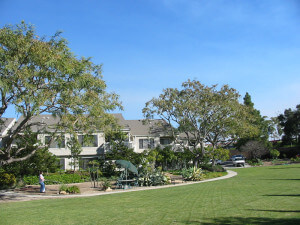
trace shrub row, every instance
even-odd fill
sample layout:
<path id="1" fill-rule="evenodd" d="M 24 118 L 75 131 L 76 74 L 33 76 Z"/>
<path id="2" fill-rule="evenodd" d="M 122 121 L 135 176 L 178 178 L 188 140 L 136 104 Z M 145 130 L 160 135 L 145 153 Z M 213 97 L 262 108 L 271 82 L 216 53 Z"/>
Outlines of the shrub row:
<path id="1" fill-rule="evenodd" d="M 90 177 L 87 175 L 79 174 L 73 173 L 75 174 L 55 174 L 45 175 L 45 183 L 49 185 L 52 184 L 62 184 L 77 183 L 81 183 L 87 181 L 89 181 Z M 38 176 L 26 176 L 23 178 L 26 185 L 31 185 L 38 184 L 39 181 Z"/>
<path id="2" fill-rule="evenodd" d="M 207 164 L 199 166 L 204 170 L 212 172 L 224 172 L 227 170 L 220 165 L 217 165 L 213 166 L 210 164 Z"/>

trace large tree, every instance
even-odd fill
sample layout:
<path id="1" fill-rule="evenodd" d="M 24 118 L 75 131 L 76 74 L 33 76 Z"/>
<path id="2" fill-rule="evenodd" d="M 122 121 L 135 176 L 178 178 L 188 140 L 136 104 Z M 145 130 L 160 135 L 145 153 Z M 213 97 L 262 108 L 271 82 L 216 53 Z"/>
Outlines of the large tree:
<path id="1" fill-rule="evenodd" d="M 201 157 L 205 156 L 205 143 L 210 142 L 214 149 L 220 144 L 230 143 L 238 137 L 244 134 L 249 133 L 256 132 L 255 127 L 252 127 L 248 120 L 251 119 L 251 115 L 248 115 L 245 107 L 238 102 L 239 95 L 236 90 L 225 85 L 218 89 L 216 85 L 206 86 L 195 80 L 182 83 L 182 89 L 172 88 L 165 89 L 160 96 L 147 102 L 143 112 L 146 118 L 151 118 L 154 116 L 158 116 L 168 122 L 172 128 L 172 135 L 176 143 L 180 144 L 184 147 L 188 144 L 195 157 L 195 163 Z"/>
<path id="2" fill-rule="evenodd" d="M 295 110 L 293 110 L 290 108 L 285 110 L 284 113 L 279 115 L 278 118 L 280 124 L 283 128 L 284 135 L 283 138 L 283 142 L 287 144 L 289 144 L 295 141 L 299 143 L 300 141 L 300 104 L 298 105 L 297 105 Z"/>
<path id="3" fill-rule="evenodd" d="M 40 114 L 51 114 L 59 119 L 57 126 L 51 128 L 52 134 L 57 130 L 73 134 L 80 131 L 86 133 L 96 130 L 102 129 L 114 121 L 113 116 L 108 114 L 109 111 L 121 106 L 116 94 L 106 92 L 106 86 L 101 74 L 101 65 L 96 65 L 92 63 L 90 58 L 80 58 L 75 56 L 70 50 L 65 39 L 61 38 L 59 32 L 49 39 L 37 37 L 34 27 L 23 22 L 15 26 L 6 26 L 0 30 L 0 97 L 1 101 L 0 110 L 1 119 L 9 107 L 14 107 L 17 113 L 21 116 L 17 124 L 10 134 L 5 137 L 5 144 L 0 150 L 0 164 L 8 164 L 13 162 L 25 160 L 31 156 L 40 148 L 45 147 L 34 144 L 24 142 L 28 135 L 34 135 L 37 140 L 37 134 L 46 131 L 44 126 L 36 126 L 41 124 L 34 122 L 33 118 Z M 33 126 L 40 127 L 34 134 L 30 131 Z M 21 146 L 17 143 L 23 143 Z"/>
<path id="4" fill-rule="evenodd" d="M 251 124 L 257 128 L 257 132 L 249 133 L 250 134 L 239 139 L 236 145 L 239 149 L 240 149 L 242 145 L 246 144 L 249 140 L 256 140 L 260 142 L 265 144 L 266 146 L 270 143 L 268 141 L 271 122 L 271 121 L 266 119 L 266 117 L 261 115 L 260 111 L 254 108 L 254 103 L 252 102 L 250 94 L 247 91 L 243 99 L 244 101 L 243 103 L 247 110 L 249 115 L 251 116 Z"/>

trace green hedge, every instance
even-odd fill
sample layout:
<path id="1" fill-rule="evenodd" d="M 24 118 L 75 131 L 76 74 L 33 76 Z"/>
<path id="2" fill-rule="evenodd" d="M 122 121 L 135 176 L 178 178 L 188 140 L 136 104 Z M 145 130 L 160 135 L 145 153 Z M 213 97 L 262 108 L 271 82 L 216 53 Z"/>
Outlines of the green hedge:
<path id="1" fill-rule="evenodd" d="M 89 179 L 91 178 L 87 175 L 79 174 L 74 173 L 76 174 L 56 174 L 44 175 L 46 181 L 44 182 L 49 185 L 54 184 L 63 184 L 76 183 L 80 183 L 91 180 Z M 23 178 L 26 185 L 32 185 L 40 183 L 39 182 L 39 180 L 38 176 L 26 176 Z"/>

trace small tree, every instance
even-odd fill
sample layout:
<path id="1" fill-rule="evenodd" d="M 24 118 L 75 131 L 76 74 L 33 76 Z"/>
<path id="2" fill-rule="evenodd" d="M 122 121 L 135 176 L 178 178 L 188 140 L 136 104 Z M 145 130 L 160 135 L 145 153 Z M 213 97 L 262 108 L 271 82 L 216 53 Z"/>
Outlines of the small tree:
<path id="1" fill-rule="evenodd" d="M 95 160 L 88 162 L 89 166 L 89 171 L 92 184 L 93 183 L 95 189 L 96 186 L 96 182 L 98 187 L 98 182 L 99 176 L 103 175 L 102 174 L 99 168 L 100 164 L 98 161 Z"/>
<path id="2" fill-rule="evenodd" d="M 225 160 L 229 159 L 229 151 L 228 149 L 220 148 L 215 148 L 215 149 L 211 147 L 207 147 L 206 150 L 207 154 L 210 159 L 213 159 L 212 165 L 214 166 L 215 164 L 215 160 L 218 159 L 223 161 L 227 161 Z"/>
<path id="3" fill-rule="evenodd" d="M 68 157 L 71 159 L 70 166 L 73 167 L 74 172 L 79 165 L 79 162 L 80 154 L 82 151 L 82 147 L 78 140 L 78 138 L 76 134 L 73 134 L 69 139 L 67 142 L 67 146 L 70 151 L 71 154 Z"/>
<path id="4" fill-rule="evenodd" d="M 280 155 L 280 152 L 279 151 L 275 149 L 271 149 L 270 152 L 270 154 L 273 159 L 277 159 Z"/>
<path id="5" fill-rule="evenodd" d="M 249 140 L 242 146 L 241 147 L 241 151 L 249 153 L 250 158 L 255 159 L 260 159 L 261 157 L 262 156 L 268 153 L 268 149 L 265 146 L 263 142 L 254 140 Z"/>

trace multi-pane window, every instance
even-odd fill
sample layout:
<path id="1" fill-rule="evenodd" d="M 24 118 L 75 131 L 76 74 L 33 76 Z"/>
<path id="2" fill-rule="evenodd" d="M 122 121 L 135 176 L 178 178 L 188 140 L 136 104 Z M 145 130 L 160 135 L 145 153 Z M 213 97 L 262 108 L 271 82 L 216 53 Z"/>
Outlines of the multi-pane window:
<path id="1" fill-rule="evenodd" d="M 50 144 L 49 148 L 65 148 L 65 139 L 64 135 L 62 136 L 60 136 L 52 137 L 53 139 L 51 143 Z M 49 144 L 49 143 L 51 140 L 51 136 L 45 136 L 45 143 L 46 145 Z"/>
<path id="2" fill-rule="evenodd" d="M 78 135 L 78 140 L 82 147 L 96 147 L 98 146 L 98 142 L 97 135 Z"/>
<path id="3" fill-rule="evenodd" d="M 60 159 L 59 165 L 60 163 L 60 169 L 64 170 L 65 168 L 65 159 L 64 158 Z"/>
<path id="4" fill-rule="evenodd" d="M 172 143 L 170 142 L 172 142 L 170 138 L 160 138 L 160 144 L 163 145 L 168 145 Z"/>
<path id="5" fill-rule="evenodd" d="M 154 139 L 150 138 L 152 139 L 139 139 L 139 149 L 149 149 L 154 148 Z"/>

